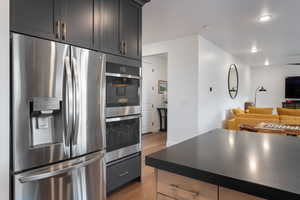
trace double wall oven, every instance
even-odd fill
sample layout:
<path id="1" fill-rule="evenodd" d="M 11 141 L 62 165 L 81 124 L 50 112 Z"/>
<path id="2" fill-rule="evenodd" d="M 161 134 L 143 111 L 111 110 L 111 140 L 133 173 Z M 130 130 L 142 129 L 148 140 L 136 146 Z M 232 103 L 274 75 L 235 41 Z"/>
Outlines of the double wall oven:
<path id="1" fill-rule="evenodd" d="M 107 149 L 106 162 L 108 163 L 122 158 L 139 152 L 141 151 L 141 72 L 140 63 L 136 61 L 126 61 L 118 59 L 113 59 L 114 57 L 108 58 L 106 73 L 106 131 Z"/>

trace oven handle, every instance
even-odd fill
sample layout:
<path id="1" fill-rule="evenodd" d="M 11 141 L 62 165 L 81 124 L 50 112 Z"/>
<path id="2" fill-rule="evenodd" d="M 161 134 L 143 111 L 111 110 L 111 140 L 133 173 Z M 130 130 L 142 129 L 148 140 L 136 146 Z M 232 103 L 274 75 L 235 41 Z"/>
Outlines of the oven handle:
<path id="1" fill-rule="evenodd" d="M 130 75 L 123 74 L 117 73 L 106 73 L 106 76 L 116 77 L 123 78 L 137 79 L 141 79 L 141 77 L 140 76 Z"/>
<path id="2" fill-rule="evenodd" d="M 110 118 L 106 119 L 106 122 L 115 122 L 128 120 L 140 118 L 142 116 L 140 115 L 136 115 L 134 116 L 128 116 L 122 117 Z"/>

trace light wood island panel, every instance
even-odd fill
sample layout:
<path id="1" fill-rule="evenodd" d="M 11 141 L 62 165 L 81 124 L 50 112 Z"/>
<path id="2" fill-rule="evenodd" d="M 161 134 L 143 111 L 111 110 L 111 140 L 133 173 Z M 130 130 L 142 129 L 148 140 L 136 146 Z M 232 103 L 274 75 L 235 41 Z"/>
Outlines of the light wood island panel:
<path id="1" fill-rule="evenodd" d="M 219 200 L 266 200 L 261 198 L 255 196 L 243 193 L 233 190 L 221 187 L 219 187 Z"/>
<path id="2" fill-rule="evenodd" d="M 218 200 L 218 186 L 207 183 L 186 177 L 171 173 L 162 170 L 158 170 L 157 175 L 157 192 L 171 198 L 173 198 L 177 200 Z"/>
<path id="3" fill-rule="evenodd" d="M 162 170 L 156 169 L 157 191 L 157 200 L 266 200 L 261 198 L 247 194 L 232 190 L 222 187 L 187 177 L 172 173 Z"/>

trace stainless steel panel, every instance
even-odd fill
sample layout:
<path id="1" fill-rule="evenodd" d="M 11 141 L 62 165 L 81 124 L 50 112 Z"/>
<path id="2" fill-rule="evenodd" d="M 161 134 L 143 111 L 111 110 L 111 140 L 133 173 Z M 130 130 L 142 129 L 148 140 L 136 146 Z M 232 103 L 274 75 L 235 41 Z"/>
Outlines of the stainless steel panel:
<path id="1" fill-rule="evenodd" d="M 105 77 L 105 55 L 100 53 L 81 48 L 71 47 L 72 67 L 74 76 L 75 110 L 75 114 L 74 133 L 72 139 L 72 156 L 77 156 L 104 149 L 106 144 L 105 137 L 105 102 L 105 86 L 106 82 Z"/>
<path id="2" fill-rule="evenodd" d="M 66 143 L 64 117 L 64 85 L 66 84 L 64 80 L 65 74 L 65 58 L 69 53 L 69 49 L 68 45 L 58 43 L 21 35 L 13 33 L 12 38 L 12 127 L 13 171 L 20 171 L 69 158 L 70 154 L 69 146 Z"/>
<path id="3" fill-rule="evenodd" d="M 130 115 L 141 114 L 141 106 L 127 106 L 123 107 L 107 107 L 106 110 L 106 117 L 114 117 Z"/>
<path id="4" fill-rule="evenodd" d="M 20 174 L 14 176 L 14 194 L 15 200 L 88 200 L 106 200 L 106 172 L 103 152 L 99 152 L 77 159 L 68 161 Z"/>
<path id="5" fill-rule="evenodd" d="M 134 144 L 136 145 L 129 146 L 124 148 L 109 152 L 106 153 L 105 157 L 106 163 L 108 163 L 124 157 L 141 151 L 141 144 Z"/>

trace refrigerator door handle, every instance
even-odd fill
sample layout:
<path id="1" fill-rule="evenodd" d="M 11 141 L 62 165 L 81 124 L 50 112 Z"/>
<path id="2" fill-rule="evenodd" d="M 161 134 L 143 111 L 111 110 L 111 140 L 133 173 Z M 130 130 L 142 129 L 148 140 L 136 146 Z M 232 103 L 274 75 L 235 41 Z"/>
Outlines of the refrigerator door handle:
<path id="1" fill-rule="evenodd" d="M 73 88 L 72 73 L 70 63 L 70 59 L 68 55 L 64 60 L 65 69 L 66 77 L 66 81 L 64 86 L 65 88 L 65 106 L 64 119 L 66 126 L 66 143 L 68 147 L 69 145 L 72 131 L 73 127 L 74 104 L 73 106 L 74 99 Z"/>
<path id="2" fill-rule="evenodd" d="M 101 57 L 100 55 L 101 68 L 100 75 L 101 73 L 100 88 L 100 108 L 101 108 L 100 112 L 101 126 L 101 130 L 103 145 L 102 144 L 103 149 L 106 149 L 106 116 L 105 110 L 106 106 L 106 74 L 105 76 L 106 68 L 106 56 L 104 53 Z"/>
<path id="3" fill-rule="evenodd" d="M 71 60 L 71 64 L 73 72 L 73 81 L 74 99 L 74 108 L 73 125 L 74 129 L 73 130 L 73 146 L 75 142 L 75 144 L 77 144 L 79 127 L 79 119 L 80 115 L 79 113 L 80 107 L 79 109 L 80 104 L 79 103 L 80 99 L 79 82 L 79 76 L 77 70 L 76 63 L 77 65 L 76 59 L 72 57 Z"/>
<path id="4" fill-rule="evenodd" d="M 38 171 L 28 175 L 19 178 L 17 179 L 21 182 L 19 183 L 24 183 L 36 181 L 49 178 L 66 173 L 77 169 L 82 168 L 95 162 L 103 158 L 104 158 L 105 152 L 99 152 L 101 153 L 96 153 L 89 156 L 87 159 L 79 158 L 75 160 L 72 160 L 66 163 L 60 164 L 58 164 L 53 167 L 47 167 L 47 169 L 42 169 Z"/>

